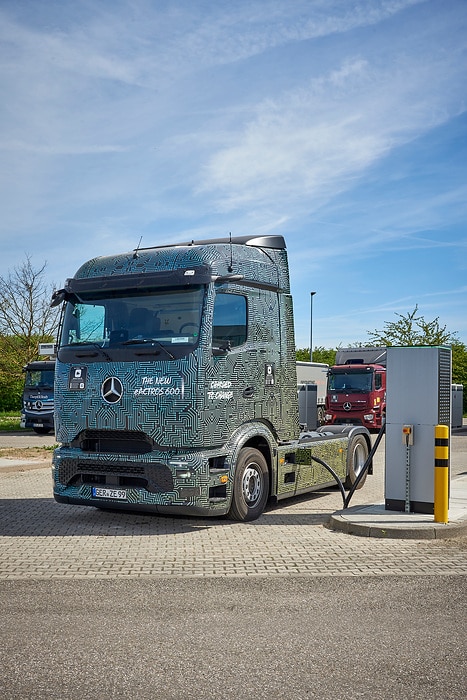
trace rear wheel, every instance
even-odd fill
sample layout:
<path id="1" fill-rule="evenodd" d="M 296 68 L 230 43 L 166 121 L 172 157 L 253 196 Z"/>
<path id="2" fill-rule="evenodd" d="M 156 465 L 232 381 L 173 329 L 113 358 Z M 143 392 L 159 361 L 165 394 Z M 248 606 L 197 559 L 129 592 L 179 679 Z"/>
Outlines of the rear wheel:
<path id="1" fill-rule="evenodd" d="M 269 493 L 269 474 L 266 461 L 261 452 L 253 448 L 243 448 L 239 454 L 235 472 L 231 507 L 228 516 L 234 520 L 249 521 L 256 519 L 261 515 L 265 507 Z"/>
<path id="2" fill-rule="evenodd" d="M 348 447 L 347 458 L 347 476 L 344 485 L 345 489 L 350 489 L 363 469 L 369 453 L 367 442 L 362 435 L 356 435 L 350 439 Z M 363 486 L 366 479 L 367 471 L 358 484 L 357 490 Z"/>

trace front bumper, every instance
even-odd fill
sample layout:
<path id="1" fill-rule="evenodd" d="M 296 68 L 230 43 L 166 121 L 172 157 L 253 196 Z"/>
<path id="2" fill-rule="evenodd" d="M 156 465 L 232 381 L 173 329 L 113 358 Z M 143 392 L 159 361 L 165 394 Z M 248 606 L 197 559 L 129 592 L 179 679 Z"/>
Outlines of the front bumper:
<path id="1" fill-rule="evenodd" d="M 227 514 L 230 506 L 231 489 L 230 468 L 225 456 L 215 452 L 202 451 L 168 456 L 164 453 L 153 452 L 140 455 L 87 453 L 75 448 L 60 447 L 55 452 L 53 458 L 54 497 L 57 502 L 105 508 L 160 513 L 215 516 Z M 96 488 L 110 491 L 115 490 L 125 493 L 125 498 L 115 499 L 93 495 Z"/>

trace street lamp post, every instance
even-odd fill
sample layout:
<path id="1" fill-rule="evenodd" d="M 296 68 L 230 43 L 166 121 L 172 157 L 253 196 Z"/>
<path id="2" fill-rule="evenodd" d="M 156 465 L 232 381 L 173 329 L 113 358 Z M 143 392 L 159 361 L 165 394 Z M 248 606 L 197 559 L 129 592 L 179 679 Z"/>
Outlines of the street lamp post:
<path id="1" fill-rule="evenodd" d="M 313 328 L 313 297 L 316 293 L 317 292 L 313 291 L 309 294 L 311 295 L 310 312 L 310 362 L 312 362 L 312 350 Z"/>

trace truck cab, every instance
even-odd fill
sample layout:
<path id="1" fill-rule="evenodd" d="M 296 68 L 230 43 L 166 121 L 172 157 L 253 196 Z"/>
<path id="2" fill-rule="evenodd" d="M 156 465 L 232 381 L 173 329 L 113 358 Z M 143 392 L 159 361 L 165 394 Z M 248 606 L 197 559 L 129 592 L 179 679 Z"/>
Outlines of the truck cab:
<path id="1" fill-rule="evenodd" d="M 364 429 L 313 434 L 300 441 L 292 298 L 285 241 L 282 236 L 246 236 L 175 244 L 96 258 L 85 263 L 53 296 L 52 305 L 63 304 L 57 352 L 55 386 L 57 447 L 53 455 L 54 498 L 62 503 L 163 513 L 211 516 L 227 515 L 238 520 L 252 520 L 261 514 L 269 497 L 284 498 L 334 482 L 327 472 L 313 462 L 313 453 L 326 457 L 343 479 L 354 479 L 371 445 Z"/>
<path id="2" fill-rule="evenodd" d="M 329 425 L 346 424 L 361 424 L 370 429 L 379 429 L 385 415 L 386 377 L 386 368 L 376 365 L 354 366 L 332 367 L 329 372 L 326 402 L 325 424 Z"/>
<path id="3" fill-rule="evenodd" d="M 25 379 L 22 398 L 21 427 L 32 429 L 39 434 L 48 434 L 54 430 L 54 379 L 55 361 L 33 361 L 24 366 Z"/>
<path id="4" fill-rule="evenodd" d="M 385 364 L 386 352 L 385 348 L 350 348 L 340 350 L 336 356 L 336 364 L 329 369 L 328 376 L 325 410 L 325 425 L 341 425 L 345 424 L 362 425 L 370 429 L 379 429 L 385 417 L 386 407 L 386 369 Z"/>

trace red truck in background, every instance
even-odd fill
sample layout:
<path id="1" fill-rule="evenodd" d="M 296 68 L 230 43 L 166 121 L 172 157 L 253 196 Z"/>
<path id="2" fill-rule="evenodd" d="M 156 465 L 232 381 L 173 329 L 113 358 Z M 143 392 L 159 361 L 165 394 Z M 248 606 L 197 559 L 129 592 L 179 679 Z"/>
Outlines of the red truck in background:
<path id="1" fill-rule="evenodd" d="M 335 365 L 329 368 L 325 406 L 325 425 L 345 424 L 363 425 L 369 429 L 379 429 L 385 416 L 386 406 L 386 347 L 357 347 L 337 350 Z"/>

